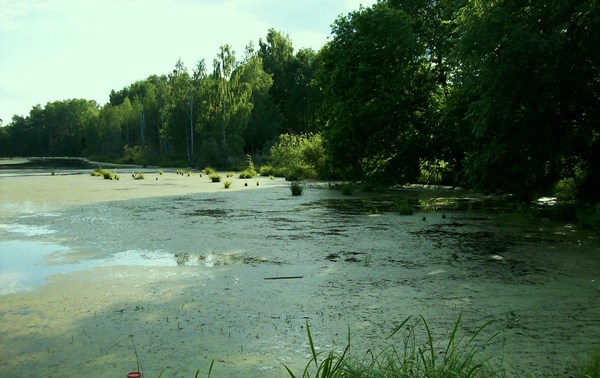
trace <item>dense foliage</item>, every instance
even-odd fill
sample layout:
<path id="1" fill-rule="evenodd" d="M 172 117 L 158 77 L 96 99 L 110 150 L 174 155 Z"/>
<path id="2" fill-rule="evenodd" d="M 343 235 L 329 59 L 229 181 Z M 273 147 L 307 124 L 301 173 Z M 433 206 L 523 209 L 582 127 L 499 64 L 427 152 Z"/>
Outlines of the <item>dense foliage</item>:
<path id="1" fill-rule="evenodd" d="M 256 48 L 250 43 L 240 60 L 229 45 L 221 46 L 210 70 L 202 60 L 191 71 L 179 60 L 171 73 L 153 76 L 111 93 L 109 103 L 102 105 L 78 98 L 34 106 L 27 117 L 15 116 L 10 124 L 0 129 L 0 155 L 27 155 L 84 156 L 145 164 L 184 163 L 199 166 L 229 167 L 241 164 L 249 153 L 260 163 L 271 162 L 275 169 L 304 171 L 305 176 L 332 176 L 352 180 L 378 180 L 392 183 L 419 182 L 470 186 L 478 189 L 507 191 L 527 197 L 551 191 L 559 182 L 572 182 L 575 195 L 596 202 L 600 197 L 600 126 L 600 4 L 591 0 L 570 0 L 561 2 L 452 0 L 381 0 L 374 5 L 339 17 L 332 25 L 332 39 L 318 52 L 303 48 L 296 52 L 289 37 L 271 28 Z M 306 163 L 307 150 L 313 152 L 311 163 Z"/>

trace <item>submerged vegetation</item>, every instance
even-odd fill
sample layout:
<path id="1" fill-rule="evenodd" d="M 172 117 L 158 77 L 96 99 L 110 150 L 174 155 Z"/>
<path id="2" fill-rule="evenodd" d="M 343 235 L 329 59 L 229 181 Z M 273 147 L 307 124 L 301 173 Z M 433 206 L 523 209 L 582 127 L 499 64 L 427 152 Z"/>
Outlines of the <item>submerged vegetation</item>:
<path id="1" fill-rule="evenodd" d="M 299 196 L 303 194 L 304 189 L 303 185 L 296 181 L 292 181 L 290 185 L 291 192 L 293 196 Z"/>

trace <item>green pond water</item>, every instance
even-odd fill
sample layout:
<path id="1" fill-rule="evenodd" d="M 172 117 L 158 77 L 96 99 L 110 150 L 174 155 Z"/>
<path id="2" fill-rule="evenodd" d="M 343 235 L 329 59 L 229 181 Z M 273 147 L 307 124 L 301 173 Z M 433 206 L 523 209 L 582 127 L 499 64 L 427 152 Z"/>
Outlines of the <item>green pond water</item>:
<path id="1" fill-rule="evenodd" d="M 230 349 L 255 356 L 246 366 L 221 363 L 224 376 L 245 372 L 250 376 L 283 376 L 282 363 L 299 366 L 308 361 L 304 323 L 309 321 L 321 350 L 339 350 L 350 328 L 358 351 L 385 346 L 385 336 L 407 316 L 422 314 L 429 322 L 442 342 L 461 313 L 466 335 L 491 319 L 490 333 L 500 331 L 502 335 L 484 351 L 507 361 L 507 369 L 516 375 L 525 372 L 564 373 L 570 364 L 600 346 L 600 242 L 596 236 L 571 225 L 535 218 L 527 208 L 506 198 L 487 197 L 461 191 L 443 190 L 400 190 L 346 195 L 314 183 L 299 197 L 293 197 L 285 186 L 249 191 L 202 193 L 193 195 L 112 202 L 81 206 L 50 214 L 32 212 L 15 217 L 0 226 L 0 295 L 21 295 L 41 288 L 56 276 L 113 267 L 144 269 L 166 267 L 206 272 L 224 281 L 221 295 L 204 299 L 205 313 L 215 310 L 179 342 L 188 343 L 179 356 L 184 369 L 179 369 L 170 352 L 144 345 L 146 371 L 159 372 L 166 367 L 169 376 L 193 376 L 194 370 L 207 364 L 181 356 L 197 348 L 202 330 L 204 354 L 216 358 Z M 405 201 L 415 209 L 413 215 L 399 215 L 396 203 Z M 49 367 L 38 361 L 26 367 L 42 373 Z M 144 333 L 153 333 L 157 325 L 148 320 Z M 293 280 L 270 282 L 263 278 L 299 277 Z M 229 337 L 216 342 L 223 329 L 228 329 Z"/>

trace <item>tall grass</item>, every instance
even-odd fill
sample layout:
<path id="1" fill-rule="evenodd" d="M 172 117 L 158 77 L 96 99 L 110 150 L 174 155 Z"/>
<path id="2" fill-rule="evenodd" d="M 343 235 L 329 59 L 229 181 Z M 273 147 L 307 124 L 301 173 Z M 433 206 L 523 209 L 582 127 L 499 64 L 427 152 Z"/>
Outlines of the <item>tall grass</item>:
<path id="1" fill-rule="evenodd" d="M 402 331 L 403 336 L 398 344 L 393 344 L 376 353 L 370 350 L 362 360 L 349 354 L 351 342 L 349 332 L 347 345 L 342 354 L 330 352 L 325 356 L 316 351 L 308 322 L 306 323 L 308 338 L 312 356 L 299 377 L 307 378 L 312 377 L 328 378 L 349 377 L 398 377 L 407 378 L 428 377 L 432 378 L 453 377 L 506 377 L 505 370 L 500 366 L 494 366 L 489 358 L 484 357 L 482 351 L 492 340 L 498 336 L 499 332 L 487 338 L 483 336 L 483 330 L 489 326 L 490 322 L 484 324 L 469 338 L 457 337 L 461 320 L 461 315 L 454 325 L 448 342 L 442 348 L 434 341 L 429 325 L 425 319 L 421 316 L 411 323 L 411 318 L 406 318 L 391 334 L 388 339 L 392 338 Z M 293 378 L 298 377 L 285 365 L 288 375 Z M 417 333 L 417 329 L 425 330 L 424 337 Z"/>

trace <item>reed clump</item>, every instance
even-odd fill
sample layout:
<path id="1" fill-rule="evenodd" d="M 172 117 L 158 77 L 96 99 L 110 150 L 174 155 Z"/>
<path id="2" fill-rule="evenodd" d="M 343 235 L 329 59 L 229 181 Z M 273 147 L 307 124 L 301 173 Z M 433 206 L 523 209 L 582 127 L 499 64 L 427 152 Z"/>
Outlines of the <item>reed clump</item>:
<path id="1" fill-rule="evenodd" d="M 349 331 L 346 348 L 341 354 L 332 352 L 325 354 L 316 351 L 308 321 L 305 323 L 311 352 L 311 357 L 301 374 L 297 375 L 284 365 L 285 369 L 292 378 L 300 377 L 304 378 L 313 377 L 327 378 L 356 377 L 366 378 L 387 377 L 417 378 L 424 377 L 434 378 L 457 377 L 505 377 L 507 372 L 499 364 L 495 365 L 492 359 L 484 356 L 483 352 L 486 346 L 499 335 L 499 331 L 486 337 L 483 332 L 491 323 L 484 323 L 471 338 L 459 337 L 458 333 L 461 320 L 461 315 L 454 325 L 449 341 L 441 346 L 433 339 L 429 325 L 425 319 L 421 316 L 411 323 L 411 317 L 406 318 L 387 338 L 390 339 L 401 333 L 400 341 L 376 353 L 369 351 L 364 359 L 359 359 L 350 354 L 351 339 Z"/>

